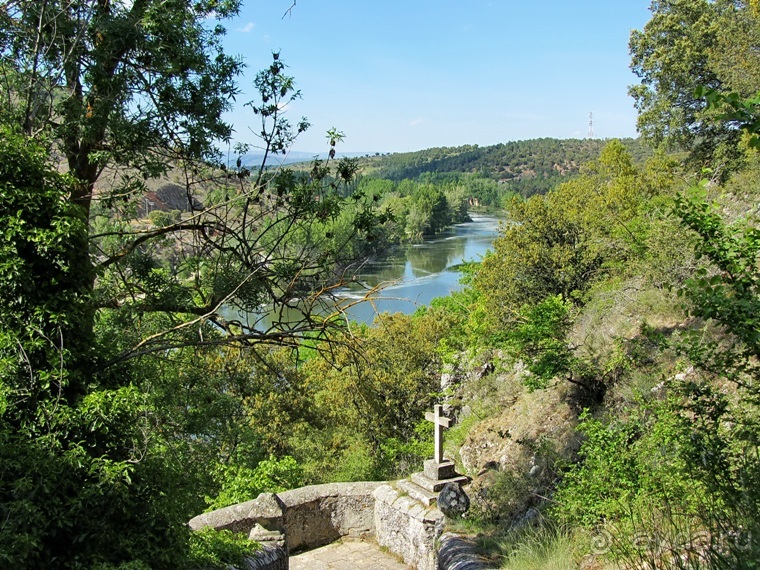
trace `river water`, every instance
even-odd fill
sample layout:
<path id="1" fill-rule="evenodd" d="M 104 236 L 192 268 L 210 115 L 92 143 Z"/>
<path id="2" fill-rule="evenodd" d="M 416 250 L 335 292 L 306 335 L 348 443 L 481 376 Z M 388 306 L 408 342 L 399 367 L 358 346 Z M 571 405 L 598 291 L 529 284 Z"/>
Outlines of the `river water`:
<path id="1" fill-rule="evenodd" d="M 407 314 L 414 312 L 419 306 L 429 305 L 433 298 L 444 296 L 463 287 L 459 283 L 460 273 L 454 268 L 464 261 L 478 261 L 484 256 L 498 234 L 499 218 L 471 215 L 473 221 L 457 225 L 423 243 L 400 247 L 384 258 L 366 263 L 357 274 L 358 285 L 339 292 L 347 299 L 361 299 L 369 289 L 379 287 L 379 291 L 372 295 L 373 302 L 364 301 L 348 308 L 347 313 L 355 321 L 370 324 L 378 312 L 401 312 Z"/>
<path id="2" fill-rule="evenodd" d="M 363 264 L 356 273 L 356 278 L 351 286 L 336 291 L 338 302 L 347 317 L 356 322 L 371 324 L 378 312 L 399 312 L 410 314 L 421 306 L 428 305 L 434 298 L 444 296 L 463 287 L 459 282 L 460 274 L 455 268 L 464 261 L 478 261 L 484 256 L 497 236 L 500 220 L 494 217 L 471 215 L 472 221 L 458 225 L 419 244 L 408 245 L 396 248 L 390 255 Z M 238 319 L 260 330 L 285 327 L 299 322 L 303 316 L 299 309 L 283 309 L 274 314 L 269 311 L 249 314 L 239 313 L 227 309 L 222 313 L 229 319 Z M 331 307 L 328 312 L 333 313 L 335 308 Z M 363 299 L 370 296 L 371 301 Z"/>

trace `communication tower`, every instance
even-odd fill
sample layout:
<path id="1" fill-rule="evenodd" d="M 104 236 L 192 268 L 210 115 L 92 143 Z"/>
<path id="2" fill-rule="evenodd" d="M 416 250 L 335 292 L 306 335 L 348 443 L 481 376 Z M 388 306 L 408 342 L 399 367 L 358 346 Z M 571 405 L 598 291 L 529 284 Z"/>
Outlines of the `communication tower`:
<path id="1" fill-rule="evenodd" d="M 588 136 L 589 140 L 594 138 L 593 123 L 593 112 L 590 112 L 589 117 L 589 125 Z"/>

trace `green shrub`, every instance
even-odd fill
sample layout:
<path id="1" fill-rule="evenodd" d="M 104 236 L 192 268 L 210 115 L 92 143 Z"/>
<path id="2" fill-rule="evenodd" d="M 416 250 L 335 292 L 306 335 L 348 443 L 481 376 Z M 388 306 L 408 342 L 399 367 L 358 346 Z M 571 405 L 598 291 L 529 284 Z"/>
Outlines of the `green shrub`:
<path id="1" fill-rule="evenodd" d="M 243 567 L 244 559 L 254 554 L 261 548 L 259 544 L 248 539 L 246 535 L 236 534 L 227 530 L 217 530 L 209 528 L 204 528 L 191 534 L 190 543 L 190 554 L 186 570 L 228 570 L 230 566 Z"/>
<path id="2" fill-rule="evenodd" d="M 567 336 L 571 323 L 569 315 L 572 305 L 564 300 L 561 295 L 548 297 L 535 305 L 526 305 L 521 308 L 516 324 L 506 333 L 507 338 L 506 345 L 516 358 L 524 361 L 531 374 L 525 378 L 525 385 L 532 390 L 546 387 L 551 380 L 570 371 L 573 360 L 572 352 L 568 345 Z"/>
<path id="3" fill-rule="evenodd" d="M 254 468 L 245 465 L 235 464 L 226 465 L 220 468 L 217 475 L 221 483 L 221 490 L 215 499 L 209 501 L 209 510 L 217 509 L 254 499 L 262 492 L 280 492 L 300 486 L 303 481 L 303 470 L 293 457 L 287 456 L 280 459 L 271 457 L 258 463 Z"/>

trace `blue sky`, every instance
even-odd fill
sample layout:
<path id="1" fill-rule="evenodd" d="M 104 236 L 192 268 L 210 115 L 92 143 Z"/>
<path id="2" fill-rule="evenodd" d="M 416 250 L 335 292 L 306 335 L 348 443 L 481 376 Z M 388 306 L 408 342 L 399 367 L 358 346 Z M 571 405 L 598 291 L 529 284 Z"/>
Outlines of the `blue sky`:
<path id="1" fill-rule="evenodd" d="M 316 153 L 326 151 L 325 131 L 333 126 L 346 134 L 343 152 L 402 152 L 439 146 L 484 145 L 541 137 L 586 138 L 590 111 L 594 116 L 594 133 L 599 138 L 635 136 L 635 111 L 626 89 L 637 80 L 629 70 L 628 40 L 631 29 L 641 29 L 649 18 L 649 0 L 473 0 L 456 2 L 447 0 L 298 0 L 288 16 L 283 17 L 293 0 L 245 0 L 240 16 L 227 23 L 226 50 L 243 56 L 248 66 L 236 110 L 228 117 L 235 126 L 237 141 L 256 142 L 248 127 L 257 121 L 241 104 L 255 96 L 251 81 L 258 70 L 270 64 L 272 51 L 279 51 L 303 98 L 289 108 L 288 117 L 294 122 L 306 115 L 313 126 L 297 140 L 294 150 Z"/>

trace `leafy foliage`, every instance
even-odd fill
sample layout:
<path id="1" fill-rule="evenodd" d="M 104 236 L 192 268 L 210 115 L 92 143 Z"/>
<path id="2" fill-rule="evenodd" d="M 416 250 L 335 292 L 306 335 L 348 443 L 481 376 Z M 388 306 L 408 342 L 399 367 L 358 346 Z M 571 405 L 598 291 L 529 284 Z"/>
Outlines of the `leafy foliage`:
<path id="1" fill-rule="evenodd" d="M 245 536 L 226 530 L 218 531 L 208 527 L 193 533 L 190 543 L 189 570 L 227 570 L 230 566 L 237 567 L 242 565 L 246 557 L 253 555 L 259 548 L 258 544 L 249 540 Z"/>
<path id="2" fill-rule="evenodd" d="M 3 566 L 36 567 L 54 561 L 61 568 L 132 565 L 154 568 L 182 567 L 188 551 L 187 519 L 203 509 L 205 496 L 222 498 L 299 481 L 298 469 L 283 459 L 263 459 L 283 448 L 288 431 L 266 441 L 256 420 L 269 416 L 270 426 L 288 425 L 287 411 L 296 409 L 303 423 L 298 377 L 274 373 L 269 347 L 308 337 L 316 346 L 328 339 L 327 330 L 344 328 L 344 320 L 317 316 L 316 308 L 353 258 L 326 238 L 327 229 L 349 201 L 354 202 L 348 237 L 370 235 L 379 216 L 353 192 L 354 167 L 349 163 L 316 163 L 310 175 L 208 165 L 216 138 L 230 134 L 220 117 L 235 90 L 233 80 L 240 63 L 220 52 L 221 28 L 209 29 L 207 17 L 233 14 L 238 3 L 157 3 L 141 1 L 67 4 L 24 2 L 11 4 L 0 24 L 7 96 L 4 119 L 17 127 L 4 129 L 0 152 L 0 233 L 0 278 L 4 287 L 0 337 L 0 433 Z M 299 96 L 276 53 L 271 66 L 257 77 L 261 100 L 253 106 L 262 119 L 261 135 L 267 152 L 281 153 L 308 124 L 291 125 L 281 115 L 282 103 Z M 167 172 L 171 163 L 184 178 L 184 208 L 169 215 L 149 214 L 145 180 Z M 269 328 L 260 325 L 260 306 L 280 309 L 304 298 L 296 322 L 278 316 Z M 58 175 L 52 148 L 61 144 L 70 174 Z M 95 185 L 107 165 L 116 183 L 106 191 Z M 234 361 L 235 349 L 258 347 L 258 355 Z M 213 478 L 207 465 L 225 464 Z M 236 309 L 251 315 L 249 320 L 234 317 Z"/>
<path id="3" fill-rule="evenodd" d="M 139 560 L 155 568 L 169 567 L 182 555 L 186 534 L 182 525 L 187 514 L 177 496 L 168 499 L 161 487 L 174 485 L 180 498 L 183 487 L 177 465 L 144 455 L 150 444 L 145 438 L 150 407 L 144 396 L 127 380 L 115 385 L 113 377 L 92 374 L 96 360 L 93 339 L 88 334 L 90 276 L 77 265 L 86 251 L 86 227 L 79 209 L 66 200 L 71 180 L 47 167 L 45 149 L 6 129 L 0 143 L 0 222 L 5 239 L 0 254 L 2 289 L 0 341 L 0 431 L 2 527 L 0 534 L 2 564 L 11 567 L 36 567 L 55 561 L 58 567 L 79 567 Z"/>
<path id="4" fill-rule="evenodd" d="M 740 155 L 737 148 L 739 139 L 737 131 L 719 117 L 696 91 L 699 86 L 723 93 L 738 91 L 746 97 L 755 94 L 760 87 L 756 70 L 755 46 L 760 21 L 745 3 L 732 0 L 666 0 L 652 3 L 652 17 L 643 30 L 632 32 L 630 43 L 633 70 L 641 79 L 641 84 L 629 88 L 639 112 L 638 127 L 643 137 L 656 144 L 665 143 L 671 148 L 689 150 L 698 164 L 714 159 L 729 169 L 735 169 Z M 737 72 L 742 67 L 748 72 Z"/>
<path id="5" fill-rule="evenodd" d="M 220 508 L 254 499 L 262 492 L 277 493 L 300 486 L 303 480 L 303 471 L 293 458 L 288 455 L 280 459 L 272 457 L 262 461 L 253 469 L 240 465 L 226 465 L 221 468 L 220 476 L 223 481 L 220 492 L 209 505 L 209 510 Z"/>
<path id="6" fill-rule="evenodd" d="M 551 380 L 570 371 L 573 358 L 571 349 L 568 345 L 567 335 L 571 322 L 569 316 L 572 305 L 558 296 L 550 296 L 535 305 L 526 305 L 521 309 L 517 322 L 506 334 L 506 344 L 516 358 L 526 361 L 527 368 L 531 375 L 526 378 L 526 384 L 530 389 L 545 388 Z"/>
<path id="7" fill-rule="evenodd" d="M 702 266 L 695 277 L 686 282 L 682 292 L 690 300 L 690 311 L 695 316 L 716 321 L 729 332 L 735 340 L 728 348 L 717 341 L 706 343 L 695 340 L 691 345 L 691 356 L 705 368 L 722 375 L 754 391 L 754 382 L 760 374 L 755 361 L 760 354 L 760 322 L 757 317 L 760 306 L 760 272 L 757 267 L 760 254 L 760 233 L 755 222 L 747 220 L 732 227 L 726 225 L 722 218 L 706 201 L 703 193 L 698 191 L 688 196 L 679 197 L 675 205 L 675 211 L 684 225 L 697 232 L 701 238 L 696 248 L 698 255 L 707 259 L 717 271 Z"/>
<path id="8" fill-rule="evenodd" d="M 681 284 L 680 294 L 690 315 L 695 318 L 684 332 L 670 339 L 661 334 L 656 343 L 661 347 L 671 346 L 694 368 L 671 378 L 624 410 L 624 415 L 604 421 L 586 415 L 580 429 L 586 438 L 580 450 L 582 461 L 568 472 L 556 497 L 556 512 L 569 521 L 595 530 L 597 537 L 607 537 L 611 555 L 628 568 L 659 564 L 677 568 L 755 568 L 758 555 L 754 536 L 758 527 L 756 483 L 760 469 L 757 459 L 758 424 L 757 371 L 758 328 L 757 319 L 758 243 L 755 219 L 751 215 L 729 225 L 715 205 L 706 201 L 706 182 L 675 199 L 672 210 L 683 226 L 697 236 L 695 251 L 703 266 Z"/>
<path id="9" fill-rule="evenodd" d="M 3 106 L 9 117 L 29 135 L 52 129 L 71 170 L 82 185 L 74 189 L 74 201 L 88 211 L 94 184 L 107 164 L 128 165 L 150 175 L 166 171 L 168 156 L 207 158 L 214 155 L 214 140 L 229 138 L 232 128 L 221 119 L 237 92 L 235 81 L 243 62 L 222 52 L 223 26 L 208 24 L 236 14 L 240 6 L 237 0 L 160 2 L 151 0 L 132 2 L 118 0 L 106 2 L 91 0 L 74 4 L 58 1 L 42 3 L 25 0 L 9 4 L 2 23 L 0 54 L 9 73 L 3 75 Z"/>
<path id="10" fill-rule="evenodd" d="M 715 108 L 724 110 L 719 118 L 731 124 L 735 124 L 749 133 L 748 146 L 756 149 L 760 148 L 760 121 L 758 108 L 760 104 L 760 95 L 745 99 L 735 92 L 724 94 L 712 89 L 707 89 L 700 85 L 696 92 L 697 96 L 704 97 L 709 108 Z"/>
<path id="11" fill-rule="evenodd" d="M 545 196 L 535 196 L 523 202 L 513 202 L 510 212 L 511 223 L 494 243 L 494 253 L 485 259 L 475 281 L 476 286 L 485 294 L 493 310 L 504 323 L 513 318 L 517 309 L 525 304 L 534 304 L 551 295 L 561 295 L 566 299 L 580 302 L 584 291 L 603 274 L 605 267 L 628 256 L 639 244 L 633 220 L 637 217 L 639 205 L 647 193 L 647 185 L 644 177 L 637 173 L 621 143 L 612 141 L 605 149 L 597 162 L 592 163 L 582 176 L 563 184 Z"/>

